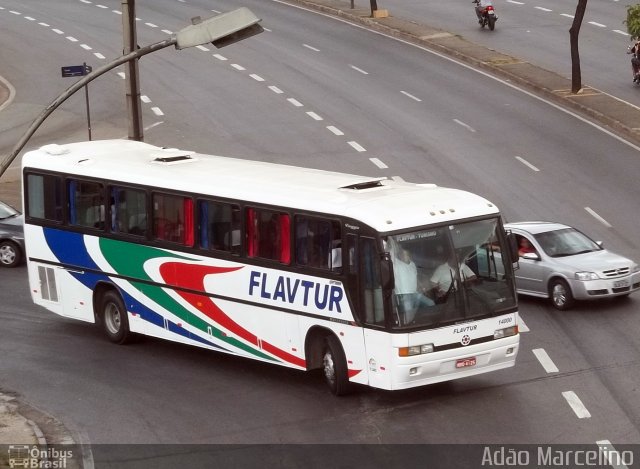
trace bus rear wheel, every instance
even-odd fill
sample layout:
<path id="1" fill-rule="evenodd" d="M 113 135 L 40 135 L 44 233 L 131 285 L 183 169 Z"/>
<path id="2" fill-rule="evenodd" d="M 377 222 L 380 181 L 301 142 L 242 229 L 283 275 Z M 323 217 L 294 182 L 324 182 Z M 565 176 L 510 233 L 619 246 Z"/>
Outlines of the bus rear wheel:
<path id="1" fill-rule="evenodd" d="M 126 307 L 121 297 L 117 292 L 111 290 L 106 292 L 102 297 L 101 306 L 101 320 L 103 329 L 109 340 L 117 344 L 124 344 L 130 341 L 132 335 L 129 329 Z"/>
<path id="2" fill-rule="evenodd" d="M 349 391 L 349 387 L 348 371 L 345 354 L 339 341 L 334 335 L 329 335 L 326 340 L 323 355 L 323 373 L 330 390 L 335 396 L 346 395 Z"/>

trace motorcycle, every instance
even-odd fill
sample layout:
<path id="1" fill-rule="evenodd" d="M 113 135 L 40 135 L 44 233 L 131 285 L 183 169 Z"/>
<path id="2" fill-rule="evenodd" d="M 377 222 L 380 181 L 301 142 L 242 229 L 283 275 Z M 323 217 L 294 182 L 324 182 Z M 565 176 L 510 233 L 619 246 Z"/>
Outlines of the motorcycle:
<path id="1" fill-rule="evenodd" d="M 479 23 L 483 29 L 487 25 L 492 32 L 495 28 L 495 24 L 498 18 L 496 14 L 493 6 L 491 0 L 473 0 L 472 3 L 477 4 L 475 8 Z"/>

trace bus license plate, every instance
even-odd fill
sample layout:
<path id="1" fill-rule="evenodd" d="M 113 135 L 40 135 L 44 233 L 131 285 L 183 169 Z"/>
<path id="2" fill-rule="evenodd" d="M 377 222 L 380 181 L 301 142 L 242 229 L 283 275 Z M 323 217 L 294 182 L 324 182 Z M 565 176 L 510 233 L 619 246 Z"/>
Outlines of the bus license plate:
<path id="1" fill-rule="evenodd" d="M 468 357 L 470 358 L 465 358 L 457 360 L 456 363 L 456 368 L 461 368 L 465 367 L 474 366 L 476 365 L 476 357 Z"/>

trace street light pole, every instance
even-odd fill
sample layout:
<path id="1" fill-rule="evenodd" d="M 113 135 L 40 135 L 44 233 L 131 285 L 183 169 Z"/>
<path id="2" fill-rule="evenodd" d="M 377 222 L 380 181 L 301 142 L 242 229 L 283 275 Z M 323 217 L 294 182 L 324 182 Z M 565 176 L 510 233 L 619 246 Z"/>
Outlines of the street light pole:
<path id="1" fill-rule="evenodd" d="M 138 58 L 134 58 L 125 64 L 125 78 L 126 104 L 128 120 L 128 138 L 132 140 L 143 141 L 142 111 L 140 97 L 140 90 L 139 75 Z M 124 42 L 123 55 L 126 55 L 134 51 L 138 48 L 136 26 L 135 0 L 121 0 L 122 8 L 123 32 L 123 38 Z"/>

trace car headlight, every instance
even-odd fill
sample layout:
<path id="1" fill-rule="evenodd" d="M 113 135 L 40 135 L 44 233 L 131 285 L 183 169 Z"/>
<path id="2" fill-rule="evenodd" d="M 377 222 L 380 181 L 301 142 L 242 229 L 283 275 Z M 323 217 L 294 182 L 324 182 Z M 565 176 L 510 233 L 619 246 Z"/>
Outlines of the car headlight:
<path id="1" fill-rule="evenodd" d="M 634 264 L 631 269 L 633 273 L 640 271 L 640 265 L 638 264 Z"/>
<path id="2" fill-rule="evenodd" d="M 593 272 L 576 272 L 575 275 L 575 279 L 583 281 L 592 280 L 596 280 L 599 278 L 597 274 Z"/>
<path id="3" fill-rule="evenodd" d="M 406 347 L 399 348 L 399 356 L 412 356 L 422 354 L 430 353 L 434 351 L 434 347 L 433 344 L 426 344 L 422 345 Z"/>

